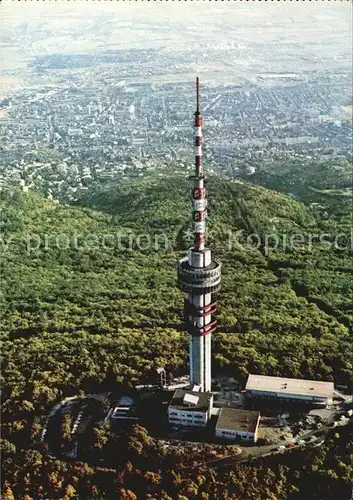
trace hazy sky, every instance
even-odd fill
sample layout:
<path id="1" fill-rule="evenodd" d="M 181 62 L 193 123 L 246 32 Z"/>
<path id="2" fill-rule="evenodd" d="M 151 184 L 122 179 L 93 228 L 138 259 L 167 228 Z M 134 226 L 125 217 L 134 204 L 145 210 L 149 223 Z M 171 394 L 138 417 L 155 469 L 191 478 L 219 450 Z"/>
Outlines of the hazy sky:
<path id="1" fill-rule="evenodd" d="M 239 72 L 250 74 L 266 70 L 271 72 L 282 71 L 307 71 L 311 63 L 313 71 L 326 70 L 351 71 L 351 51 L 352 5 L 350 1 L 321 2 L 222 2 L 197 0 L 184 2 L 158 1 L 132 1 L 56 0 L 18 2 L 3 0 L 0 5 L 1 28 L 0 37 L 0 48 L 1 86 L 3 90 L 8 84 L 16 86 L 28 82 L 30 77 L 29 66 L 35 57 L 55 53 L 78 53 L 141 48 L 154 49 L 177 53 L 183 55 L 186 67 L 193 63 L 192 71 L 205 69 L 205 60 L 196 68 L 194 61 L 198 54 L 213 53 L 207 70 L 218 71 L 216 51 L 220 51 L 224 61 L 224 51 L 238 51 L 235 56 Z M 233 63 L 224 63 L 234 67 Z"/>
<path id="2" fill-rule="evenodd" d="M 0 5 L 1 27 L 6 33 L 18 24 L 35 20 L 47 21 L 58 17 L 71 19 L 73 18 L 90 21 L 100 15 L 105 15 L 121 21 L 144 22 L 159 24 L 165 22 L 179 22 L 193 25 L 207 21 L 216 24 L 227 19 L 233 22 L 247 26 L 251 25 L 255 22 L 265 22 L 290 24 L 312 22 L 313 31 L 316 24 L 326 24 L 326 29 L 330 31 L 335 28 L 340 30 L 342 37 L 349 36 L 352 23 L 352 5 L 350 1 L 328 2 L 265 2 L 261 1 L 249 2 L 223 2 L 196 0 L 184 2 L 156 1 L 147 2 L 142 0 L 132 1 L 62 0 L 53 1 L 48 0 L 25 2 L 15 2 L 11 0 L 2 0 Z M 283 35 L 290 36 L 291 30 Z"/>

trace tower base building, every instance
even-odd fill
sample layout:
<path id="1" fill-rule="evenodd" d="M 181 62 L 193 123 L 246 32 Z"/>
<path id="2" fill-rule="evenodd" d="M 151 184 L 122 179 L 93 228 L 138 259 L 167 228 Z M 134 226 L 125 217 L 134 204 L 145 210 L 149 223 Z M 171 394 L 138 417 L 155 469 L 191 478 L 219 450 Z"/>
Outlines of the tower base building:
<path id="1" fill-rule="evenodd" d="M 279 377 L 259 375 L 249 374 L 245 389 L 247 398 L 252 401 L 257 400 L 278 401 L 294 403 L 299 402 L 317 406 L 321 406 L 325 407 L 333 403 L 334 387 L 333 382 L 327 381 L 317 381 L 302 379 L 285 378 Z"/>

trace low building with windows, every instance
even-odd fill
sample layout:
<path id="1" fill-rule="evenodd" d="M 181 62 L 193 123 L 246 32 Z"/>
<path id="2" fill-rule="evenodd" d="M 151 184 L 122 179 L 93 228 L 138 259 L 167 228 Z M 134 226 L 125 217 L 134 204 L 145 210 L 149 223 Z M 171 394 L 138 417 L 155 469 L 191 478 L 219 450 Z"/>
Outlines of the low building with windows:
<path id="1" fill-rule="evenodd" d="M 117 422 L 123 420 L 133 420 L 137 421 L 138 419 L 136 410 L 136 406 L 133 399 L 127 396 L 120 397 L 120 399 L 116 407 L 109 412 L 110 417 L 113 422 Z"/>
<path id="2" fill-rule="evenodd" d="M 247 397 L 251 398 L 276 399 L 290 401 L 299 401 L 322 406 L 327 406 L 333 402 L 334 386 L 333 382 L 323 381 L 317 381 L 302 379 L 287 378 L 249 374 L 245 389 Z"/>
<path id="3" fill-rule="evenodd" d="M 250 411 L 226 407 L 224 407 L 220 411 L 216 426 L 215 432 L 217 437 L 230 440 L 239 439 L 255 443 L 257 440 L 258 428 L 260 420 L 260 413 L 256 411 Z"/>
<path id="4" fill-rule="evenodd" d="M 192 427 L 196 426 L 201 427 L 205 427 L 210 418 L 211 410 L 213 406 L 213 397 L 212 393 L 206 392 L 200 392 L 196 390 L 177 389 L 174 394 L 171 402 L 168 408 L 168 420 L 171 425 L 177 426 Z"/>

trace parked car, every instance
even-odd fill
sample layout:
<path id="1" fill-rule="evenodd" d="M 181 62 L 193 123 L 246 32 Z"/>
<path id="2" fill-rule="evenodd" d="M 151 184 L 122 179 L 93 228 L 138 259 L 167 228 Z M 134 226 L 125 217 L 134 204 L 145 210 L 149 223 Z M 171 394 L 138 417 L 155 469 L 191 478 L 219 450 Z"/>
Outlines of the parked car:
<path id="1" fill-rule="evenodd" d="M 281 445 L 277 447 L 277 451 L 281 451 L 285 450 L 285 446 L 283 445 Z"/>

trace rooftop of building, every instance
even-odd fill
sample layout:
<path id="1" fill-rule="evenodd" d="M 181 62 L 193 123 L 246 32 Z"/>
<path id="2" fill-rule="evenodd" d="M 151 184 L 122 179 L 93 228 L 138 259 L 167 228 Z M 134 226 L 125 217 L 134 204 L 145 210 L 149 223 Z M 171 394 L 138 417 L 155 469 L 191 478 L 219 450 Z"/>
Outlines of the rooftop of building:
<path id="1" fill-rule="evenodd" d="M 127 406 L 125 407 L 132 406 L 134 404 L 134 400 L 131 397 L 127 396 L 122 396 L 118 402 L 118 406 Z"/>
<path id="2" fill-rule="evenodd" d="M 249 374 L 245 389 L 248 391 L 254 390 L 280 393 L 284 395 L 287 394 L 295 394 L 305 396 L 312 396 L 324 398 L 332 398 L 333 394 L 334 386 L 333 382 L 325 381 L 318 381 L 302 379 L 287 378 L 259 375 Z"/>
<path id="3" fill-rule="evenodd" d="M 115 408 L 111 410 L 110 417 L 110 418 L 115 420 L 118 419 L 131 419 L 138 420 L 138 415 L 135 406 L 116 406 Z"/>
<path id="4" fill-rule="evenodd" d="M 177 389 L 174 394 L 172 400 L 170 404 L 170 408 L 181 410 L 204 412 L 208 411 L 210 407 L 213 395 L 208 392 L 201 392 L 184 389 Z"/>
<path id="5" fill-rule="evenodd" d="M 225 407 L 221 409 L 216 426 L 216 429 L 224 429 L 237 431 L 244 432 L 255 433 L 258 422 L 260 416 L 260 412 L 256 411 L 250 411 L 239 409 Z"/>

